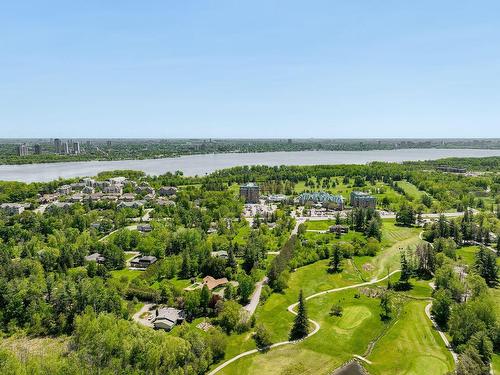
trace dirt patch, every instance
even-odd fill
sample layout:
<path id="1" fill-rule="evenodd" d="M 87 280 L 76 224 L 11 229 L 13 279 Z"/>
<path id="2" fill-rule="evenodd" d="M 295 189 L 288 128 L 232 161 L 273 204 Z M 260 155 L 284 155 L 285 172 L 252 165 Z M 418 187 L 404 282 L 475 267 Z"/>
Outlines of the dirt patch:
<path id="1" fill-rule="evenodd" d="M 369 263 L 366 263 L 362 265 L 363 270 L 366 272 L 372 271 L 374 268 L 374 266 L 373 265 Z"/>

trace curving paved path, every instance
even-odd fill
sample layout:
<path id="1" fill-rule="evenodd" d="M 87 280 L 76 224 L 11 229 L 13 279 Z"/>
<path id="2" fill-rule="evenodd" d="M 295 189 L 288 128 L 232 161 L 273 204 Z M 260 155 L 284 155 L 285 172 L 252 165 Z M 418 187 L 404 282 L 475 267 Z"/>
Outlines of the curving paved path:
<path id="1" fill-rule="evenodd" d="M 336 292 L 370 285 L 378 283 L 385 280 L 390 277 L 394 274 L 401 271 L 400 270 L 396 270 L 383 277 L 379 279 L 374 279 L 370 281 L 351 285 L 343 287 L 335 288 L 320 292 L 316 293 L 305 298 L 306 301 L 323 295 Z M 259 349 L 254 349 L 242 353 L 232 358 L 221 364 L 212 371 L 207 374 L 210 375 L 214 375 L 227 366 L 232 363 L 243 357 L 251 355 L 259 352 Z M 304 340 L 312 336 L 318 332 L 320 328 L 319 323 L 311 319 L 308 320 L 314 325 L 313 331 L 308 334 L 305 338 L 299 340 L 278 342 L 278 343 L 273 344 L 268 348 L 274 348 L 285 345 L 294 344 Z M 287 310 L 292 314 L 297 315 L 295 308 L 298 304 L 298 302 L 288 306 Z"/>
<path id="2" fill-rule="evenodd" d="M 449 341 L 446 336 L 439 328 L 437 324 L 432 318 L 431 314 L 432 302 L 430 302 L 425 308 L 425 313 L 435 328 L 445 344 L 445 345 L 450 352 L 453 358 L 455 363 L 458 363 L 458 357 L 457 353 L 454 352 L 452 347 Z"/>

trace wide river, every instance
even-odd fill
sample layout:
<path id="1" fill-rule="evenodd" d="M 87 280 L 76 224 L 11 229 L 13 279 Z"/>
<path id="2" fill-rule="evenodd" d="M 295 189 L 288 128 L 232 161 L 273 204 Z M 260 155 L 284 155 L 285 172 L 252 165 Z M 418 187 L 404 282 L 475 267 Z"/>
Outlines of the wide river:
<path id="1" fill-rule="evenodd" d="M 29 182 L 45 182 L 60 178 L 95 176 L 98 172 L 122 169 L 140 170 L 150 175 L 157 175 L 169 172 L 182 171 L 186 176 L 204 175 L 220 169 L 236 166 L 251 165 L 266 165 L 270 166 L 283 165 L 315 165 L 338 164 L 364 164 L 374 161 L 395 162 L 425 160 L 433 160 L 448 157 L 475 157 L 500 156 L 500 150 L 462 149 L 401 149 L 397 150 L 355 151 L 315 151 L 293 152 L 238 153 L 192 155 L 173 158 L 137 160 L 73 162 L 37 164 L 17 165 L 0 165 L 0 180 L 5 180 Z"/>

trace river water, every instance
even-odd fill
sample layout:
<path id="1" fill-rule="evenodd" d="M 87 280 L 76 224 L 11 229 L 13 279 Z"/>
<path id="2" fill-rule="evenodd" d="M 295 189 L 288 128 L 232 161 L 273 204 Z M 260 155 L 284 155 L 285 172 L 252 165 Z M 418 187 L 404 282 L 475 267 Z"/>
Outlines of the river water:
<path id="1" fill-rule="evenodd" d="M 73 162 L 17 165 L 0 165 L 0 180 L 5 180 L 29 182 L 45 182 L 60 178 L 94 176 L 99 172 L 112 170 L 123 169 L 141 170 L 150 175 L 158 175 L 168 172 L 183 171 L 186 176 L 201 176 L 219 169 L 245 165 L 266 165 L 270 166 L 283 165 L 315 165 L 338 164 L 363 164 L 374 161 L 397 162 L 423 160 L 433 160 L 448 157 L 475 157 L 500 156 L 500 150 L 462 149 L 401 149 L 397 150 L 351 151 L 315 151 L 291 152 L 238 153 L 191 155 L 173 158 L 137 160 L 103 161 Z"/>

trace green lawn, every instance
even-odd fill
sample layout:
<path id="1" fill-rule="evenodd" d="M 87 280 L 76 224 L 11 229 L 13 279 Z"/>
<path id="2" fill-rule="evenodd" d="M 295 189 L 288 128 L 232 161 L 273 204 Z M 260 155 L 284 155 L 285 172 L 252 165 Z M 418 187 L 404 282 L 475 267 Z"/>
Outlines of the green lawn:
<path id="1" fill-rule="evenodd" d="M 307 230 L 328 230 L 330 226 L 335 225 L 335 220 L 309 220 L 311 221 L 306 221 L 305 224 Z"/>
<path id="2" fill-rule="evenodd" d="M 475 255 L 479 249 L 479 246 L 464 246 L 464 247 L 457 249 L 456 253 L 457 255 L 457 259 L 460 263 L 464 263 L 470 266 L 473 266 L 475 262 Z M 497 257 L 497 263 L 500 267 L 500 257 Z"/>
<path id="3" fill-rule="evenodd" d="M 500 354 L 493 354 L 492 358 L 492 362 L 493 370 L 494 374 L 500 374 Z"/>
<path id="4" fill-rule="evenodd" d="M 368 358 L 373 364 L 366 366 L 371 374 L 443 374 L 454 369 L 453 358 L 424 312 L 427 301 L 410 301 L 405 304 L 401 313 L 397 320 L 377 343 Z"/>
<path id="5" fill-rule="evenodd" d="M 310 317 L 319 323 L 321 328 L 317 334 L 299 343 L 280 347 L 263 354 L 257 354 L 243 358 L 222 370 L 220 374 L 241 374 L 246 375 L 259 374 L 329 374 L 343 363 L 351 358 L 353 354 L 363 354 L 371 339 L 383 331 L 384 324 L 379 317 L 379 300 L 362 295 L 359 299 L 354 298 L 355 290 L 349 290 L 325 295 L 307 302 Z M 333 317 L 329 315 L 330 306 L 335 303 L 341 303 L 344 309 L 343 317 Z M 291 314 L 287 312 L 290 317 L 286 322 L 286 329 L 280 337 L 285 340 L 293 318 Z"/>
<path id="6" fill-rule="evenodd" d="M 115 270 L 110 272 L 113 278 L 115 278 L 119 279 L 124 276 L 127 277 L 128 281 L 130 281 L 138 276 L 142 274 L 143 271 L 136 270 L 132 270 L 125 268 L 126 269 L 119 270 Z"/>
<path id="7" fill-rule="evenodd" d="M 420 190 L 413 184 L 407 181 L 400 181 L 396 184 L 404 190 L 405 194 L 412 198 L 417 202 L 419 202 L 421 198 L 424 194 L 427 194 L 425 192 Z"/>
<path id="8" fill-rule="evenodd" d="M 391 373 L 424 374 L 445 373 L 453 368 L 452 359 L 425 314 L 424 309 L 428 301 L 407 299 L 402 312 L 395 324 L 388 326 L 380 320 L 379 299 L 363 295 L 363 288 L 330 293 L 307 301 L 309 316 L 320 324 L 321 328 L 317 334 L 299 343 L 273 349 L 266 353 L 260 353 L 242 358 L 223 369 L 220 373 L 249 375 L 258 374 L 329 374 L 343 363 L 352 358 L 354 354 L 364 355 L 371 341 L 383 335 L 368 358 L 374 363 L 368 369 L 374 374 Z M 400 248 L 413 247 L 419 242 L 420 229 L 399 227 L 394 224 L 394 220 L 383 220 L 383 250 L 374 257 L 358 257 L 344 262 L 344 268 L 341 274 L 328 274 L 328 260 L 324 260 L 302 267 L 291 273 L 287 288 L 284 293 L 274 293 L 256 312 L 257 323 L 262 323 L 269 329 L 273 343 L 287 340 L 294 316 L 287 311 L 287 307 L 296 301 L 300 289 L 308 296 L 321 291 L 362 282 L 360 271 L 365 280 L 384 276 L 388 270 L 392 271 L 399 267 Z M 231 336 L 225 359 L 255 347 L 250 333 Z M 428 281 L 412 280 L 413 288 L 404 294 L 412 297 L 427 298 L 432 294 Z M 343 317 L 333 317 L 328 314 L 333 303 L 340 303 L 344 309 Z M 307 232 L 305 237 L 327 237 L 336 240 L 333 235 Z M 313 223 L 315 229 L 329 225 L 328 221 Z M 358 291 L 361 298 L 353 298 Z M 387 285 L 384 280 L 379 286 Z M 351 235 L 361 235 L 354 231 Z"/>
<path id="9" fill-rule="evenodd" d="M 396 226 L 394 219 L 384 219 L 382 227 L 382 250 L 374 257 L 355 257 L 353 260 L 365 279 L 368 280 L 374 277 L 380 277 L 394 270 L 399 268 L 400 262 L 400 253 L 401 249 L 413 248 L 421 241 L 419 238 L 420 228 L 409 228 Z"/>

